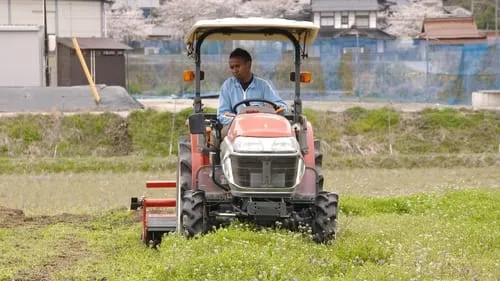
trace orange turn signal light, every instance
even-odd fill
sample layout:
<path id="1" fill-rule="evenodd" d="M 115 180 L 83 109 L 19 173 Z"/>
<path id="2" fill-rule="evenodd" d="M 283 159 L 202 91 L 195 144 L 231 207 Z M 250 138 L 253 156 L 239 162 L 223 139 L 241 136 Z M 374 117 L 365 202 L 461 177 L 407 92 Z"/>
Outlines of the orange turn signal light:
<path id="1" fill-rule="evenodd" d="M 301 72 L 300 77 L 300 82 L 303 83 L 310 83 L 312 80 L 312 76 L 311 72 Z"/>
<path id="2" fill-rule="evenodd" d="M 312 80 L 312 76 L 311 72 L 301 72 L 300 74 L 299 81 L 302 83 L 310 83 Z M 295 82 L 295 72 L 291 72 L 290 75 L 290 81 Z"/>
<path id="3" fill-rule="evenodd" d="M 195 77 L 195 73 L 191 70 L 184 70 L 183 75 L 183 80 L 186 82 L 193 81 Z"/>

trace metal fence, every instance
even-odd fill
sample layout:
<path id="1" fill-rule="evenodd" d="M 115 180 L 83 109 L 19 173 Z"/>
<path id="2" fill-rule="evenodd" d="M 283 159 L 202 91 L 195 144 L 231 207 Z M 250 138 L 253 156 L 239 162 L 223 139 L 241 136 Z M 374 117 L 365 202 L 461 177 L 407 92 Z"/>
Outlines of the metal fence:
<path id="1" fill-rule="evenodd" d="M 303 70 L 313 72 L 313 83 L 302 86 L 303 100 L 314 100 L 420 102 L 467 105 L 471 103 L 471 95 L 473 91 L 495 89 L 500 89 L 498 40 L 475 44 L 444 44 L 438 41 L 414 40 L 393 40 L 387 41 L 359 38 L 348 39 L 318 39 L 313 46 L 308 47 L 309 57 L 303 61 Z M 193 97 L 193 84 L 182 82 L 182 70 L 187 69 L 194 69 L 194 61 L 186 56 L 183 44 L 179 41 L 144 41 L 139 44 L 142 49 L 128 55 L 127 72 L 129 92 L 145 97 L 156 96 L 166 96 L 172 98 Z M 291 44 L 275 42 L 228 41 L 226 42 L 210 42 L 202 48 L 202 69 L 205 73 L 205 79 L 202 83 L 202 95 L 216 96 L 222 83 L 230 74 L 227 63 L 229 54 L 235 47 L 243 47 L 250 51 L 254 59 L 253 67 L 254 73 L 270 81 L 277 92 L 285 99 L 291 99 L 293 95 L 293 83 L 289 81 L 289 74 L 293 69 L 293 50 Z"/>

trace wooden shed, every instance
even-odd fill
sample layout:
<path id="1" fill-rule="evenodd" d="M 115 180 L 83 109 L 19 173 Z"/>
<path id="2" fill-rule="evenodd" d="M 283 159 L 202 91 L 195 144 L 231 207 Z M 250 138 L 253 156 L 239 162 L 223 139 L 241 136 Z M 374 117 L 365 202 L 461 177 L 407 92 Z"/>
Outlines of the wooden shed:
<path id="1" fill-rule="evenodd" d="M 132 49 L 126 45 L 109 38 L 77 38 L 78 44 L 83 54 L 90 73 L 96 84 L 104 84 L 112 86 L 119 86 L 126 87 L 126 64 L 125 51 Z M 72 38 L 57 38 L 57 86 L 66 86 L 87 85 L 88 83 L 85 75 L 72 42 Z"/>

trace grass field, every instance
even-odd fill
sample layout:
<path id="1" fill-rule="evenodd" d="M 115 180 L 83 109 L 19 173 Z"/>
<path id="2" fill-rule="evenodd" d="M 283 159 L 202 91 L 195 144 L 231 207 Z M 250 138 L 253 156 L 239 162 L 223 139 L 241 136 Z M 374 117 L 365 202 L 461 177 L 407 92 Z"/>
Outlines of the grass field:
<path id="1" fill-rule="evenodd" d="M 152 196 L 164 196 L 166 191 L 148 190 L 144 188 L 146 180 L 176 179 L 174 171 L 161 171 L 163 172 L 105 173 L 81 173 L 21 174 L 0 175 L 0 206 L 23 210 L 26 215 L 51 215 L 64 213 L 81 214 L 93 214 L 117 208 L 128 207 L 130 197 L 143 195 Z M 359 169 L 325 170 L 325 188 L 337 192 L 341 195 L 364 196 L 397 196 L 428 192 L 441 192 L 460 189 L 481 188 L 500 189 L 500 178 L 499 167 L 481 167 L 479 168 L 465 168 L 387 169 Z"/>
<path id="2" fill-rule="evenodd" d="M 497 167 L 482 168 L 430 169 L 365 169 L 326 171 L 326 183 L 341 194 L 341 209 L 338 238 L 330 245 L 317 245 L 310 241 L 306 230 L 302 233 L 289 233 L 284 230 L 254 230 L 250 226 L 237 224 L 194 240 L 187 240 L 176 235 L 167 236 L 158 250 L 147 249 L 139 242 L 140 224 L 135 213 L 126 210 L 130 197 L 143 194 L 144 180 L 173 178 L 164 172 L 134 173 L 70 173 L 0 175 L 0 262 L 0 280 L 268 280 L 498 280 L 500 276 L 500 229 L 498 222 L 500 215 L 500 177 Z"/>
<path id="3" fill-rule="evenodd" d="M 138 110 L 126 115 L 111 114 L 74 114 L 0 115 L 0 281 L 155 280 L 291 280 L 426 280 L 500 280 L 500 112 L 453 107 L 427 106 L 405 110 L 391 103 L 383 107 L 359 103 L 345 104 L 321 102 L 321 106 L 305 106 L 304 113 L 315 129 L 314 136 L 321 140 L 325 188 L 340 194 L 339 232 L 335 241 L 327 245 L 312 244 L 307 228 L 300 233 L 290 233 L 282 229 L 257 230 L 248 225 L 235 224 L 197 239 L 188 240 L 177 235 L 166 236 L 158 250 L 148 249 L 140 241 L 140 220 L 137 213 L 128 210 L 130 197 L 174 195 L 161 191 L 147 191 L 143 184 L 148 180 L 174 179 L 178 137 L 189 132 L 184 122 L 192 112 L 189 108 L 176 113 L 160 110 Z M 208 112 L 215 112 L 214 106 L 204 109 Z"/>

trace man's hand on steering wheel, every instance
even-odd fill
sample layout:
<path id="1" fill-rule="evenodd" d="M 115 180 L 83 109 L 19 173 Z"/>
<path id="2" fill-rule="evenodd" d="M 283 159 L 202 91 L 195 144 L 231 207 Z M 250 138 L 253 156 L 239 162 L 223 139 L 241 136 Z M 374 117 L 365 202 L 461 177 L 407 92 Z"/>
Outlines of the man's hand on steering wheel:
<path id="1" fill-rule="evenodd" d="M 237 108 L 241 105 L 244 104 L 249 107 L 251 102 L 262 102 L 271 105 L 277 114 L 281 113 L 285 111 L 285 108 L 271 101 L 263 99 L 246 99 L 239 102 L 233 106 L 233 112 L 237 112 Z M 251 108 L 247 109 L 246 113 L 258 113 L 261 111 L 257 108 Z"/>

